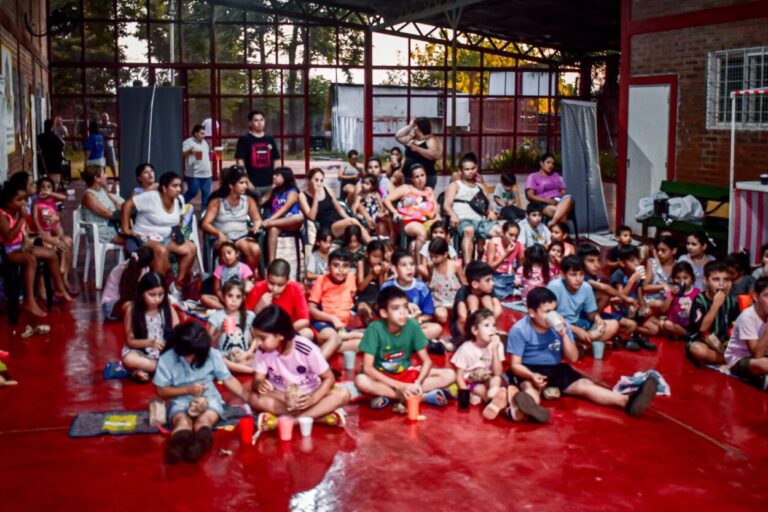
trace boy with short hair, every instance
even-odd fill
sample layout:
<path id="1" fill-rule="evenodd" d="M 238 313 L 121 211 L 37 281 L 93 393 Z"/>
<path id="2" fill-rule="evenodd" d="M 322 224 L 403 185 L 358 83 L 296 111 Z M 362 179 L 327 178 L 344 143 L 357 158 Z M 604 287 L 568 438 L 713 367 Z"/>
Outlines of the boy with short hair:
<path id="1" fill-rule="evenodd" d="M 618 247 L 617 254 L 619 266 L 611 275 L 610 284 L 623 295 L 637 300 L 637 306 L 616 305 L 615 309 L 621 317 L 628 318 L 635 321 L 638 326 L 625 347 L 633 351 L 636 345 L 644 349 L 653 351 L 657 350 L 657 346 L 648 340 L 646 336 L 653 336 L 659 334 L 659 320 L 652 315 L 650 308 L 646 305 L 642 291 L 642 284 L 646 276 L 645 266 L 641 262 L 639 249 L 632 245 L 623 245 Z"/>
<path id="2" fill-rule="evenodd" d="M 350 272 L 352 256 L 346 249 L 338 249 L 330 253 L 329 260 L 328 273 L 317 279 L 310 292 L 309 299 L 309 310 L 312 328 L 316 333 L 316 338 L 326 359 L 338 351 L 356 350 L 361 337 L 358 333 L 345 331 L 350 318 L 355 296 L 357 292 L 356 276 Z"/>
<path id="3" fill-rule="evenodd" d="M 563 259 L 561 263 L 561 277 L 550 282 L 546 287 L 555 294 L 557 302 L 557 311 L 568 323 L 580 345 L 587 347 L 594 341 L 605 341 L 610 340 L 619 332 L 619 323 L 615 320 L 604 320 L 598 310 L 594 292 L 589 284 L 584 281 L 584 269 L 580 259 L 576 256 L 570 256 Z"/>
<path id="4" fill-rule="evenodd" d="M 633 234 L 631 228 L 626 225 L 619 225 L 614 232 L 614 238 L 617 242 L 617 245 L 609 249 L 606 258 L 606 267 L 612 270 L 619 267 L 619 261 L 618 254 L 619 248 L 632 246 L 633 238 Z"/>
<path id="5" fill-rule="evenodd" d="M 363 355 L 362 371 L 355 377 L 355 384 L 359 390 L 374 397 L 371 402 L 371 409 L 382 409 L 394 401 L 399 401 L 396 412 L 406 412 L 402 403 L 410 396 L 421 396 L 421 401 L 440 407 L 447 405 L 447 397 L 442 388 L 450 386 L 455 380 L 455 372 L 450 369 L 432 367 L 432 362 L 426 350 L 428 341 L 417 322 L 410 317 L 409 300 L 405 292 L 396 286 L 389 286 L 380 292 L 378 298 L 378 306 L 381 319 L 373 322 L 368 326 L 359 347 Z M 422 365 L 414 367 L 411 363 L 411 357 L 414 352 L 418 355 Z"/>
<path id="6" fill-rule="evenodd" d="M 738 300 L 730 294 L 731 284 L 726 264 L 718 261 L 710 261 L 704 267 L 704 281 L 706 285 L 705 291 L 701 293 L 695 298 L 691 309 L 688 338 L 686 349 L 687 355 L 697 364 L 721 364 L 725 362 L 724 354 L 729 337 L 729 331 L 733 323 L 739 315 Z"/>
<path id="7" fill-rule="evenodd" d="M 269 305 L 274 304 L 282 308 L 289 316 L 297 333 L 311 340 L 315 337 L 310 325 L 310 318 L 308 305 L 303 286 L 297 282 L 290 280 L 291 265 L 284 259 L 275 259 L 266 267 L 266 278 L 256 283 L 248 295 L 245 304 L 246 310 L 251 311 L 257 314 Z"/>
<path id="8" fill-rule="evenodd" d="M 408 298 L 410 315 L 419 325 L 429 340 L 439 339 L 444 327 L 433 321 L 435 310 L 434 303 L 430 289 L 422 280 L 415 278 L 416 268 L 413 256 L 409 253 L 402 251 L 396 251 L 391 258 L 396 277 L 385 282 L 381 285 L 381 290 L 394 286 L 402 290 Z"/>
<path id="9" fill-rule="evenodd" d="M 458 341 L 461 337 L 466 335 L 464 329 L 468 316 L 473 312 L 481 308 L 486 308 L 493 312 L 494 318 L 498 318 L 502 312 L 501 301 L 493 296 L 493 269 L 485 262 L 474 260 L 465 267 L 465 274 L 468 284 L 457 291 L 454 303 L 451 321 L 450 330 L 454 341 Z"/>
<path id="10" fill-rule="evenodd" d="M 629 395 L 621 394 L 600 386 L 577 372 L 568 364 L 562 361 L 563 357 L 570 362 L 575 362 L 578 358 L 578 351 L 567 322 L 563 322 L 562 328 L 557 332 L 549 323 L 546 316 L 558 308 L 557 296 L 549 288 L 537 287 L 528 294 L 527 303 L 529 316 L 515 323 L 509 333 L 507 344 L 507 352 L 511 355 L 510 368 L 511 375 L 522 391 L 530 395 L 539 404 L 541 390 L 547 387 L 555 387 L 565 394 L 578 396 L 598 404 L 622 407 L 629 416 L 638 416 L 644 412 L 656 394 L 657 382 L 652 378 L 647 378 L 636 392 Z"/>
<path id="11" fill-rule="evenodd" d="M 525 211 L 521 207 L 522 205 L 515 174 L 512 171 L 501 174 L 500 181 L 495 187 L 490 197 L 494 209 L 498 216 L 508 221 L 515 221 L 522 220 L 525 216 Z"/>
<path id="12" fill-rule="evenodd" d="M 542 222 L 543 218 L 543 208 L 541 204 L 532 202 L 526 206 L 526 218 L 519 223 L 520 233 L 517 240 L 526 248 L 536 244 L 547 246 L 551 240 L 551 233 L 548 227 Z"/>
<path id="13" fill-rule="evenodd" d="M 768 376 L 768 277 L 762 277 L 756 280 L 752 294 L 753 304 L 742 312 L 737 319 L 734 326 L 733 332 L 724 354 L 725 360 L 733 374 L 747 379 L 763 389 L 767 389 Z"/>

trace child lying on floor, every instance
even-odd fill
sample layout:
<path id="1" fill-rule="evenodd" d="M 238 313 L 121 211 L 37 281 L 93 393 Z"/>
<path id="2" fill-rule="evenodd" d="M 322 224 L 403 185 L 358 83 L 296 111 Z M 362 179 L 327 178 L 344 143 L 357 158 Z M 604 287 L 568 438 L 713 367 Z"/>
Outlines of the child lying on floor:
<path id="1" fill-rule="evenodd" d="M 391 286 L 380 291 L 378 298 L 379 313 L 383 319 L 372 322 L 367 328 L 358 349 L 364 354 L 362 372 L 356 376 L 355 383 L 359 390 L 374 397 L 371 402 L 371 409 L 383 409 L 394 401 L 398 402 L 396 412 L 406 412 L 403 403 L 409 396 L 421 396 L 421 401 L 440 407 L 447 405 L 447 397 L 442 388 L 449 386 L 455 381 L 455 372 L 450 369 L 432 367 L 432 362 L 427 352 L 427 339 L 416 321 L 409 317 L 409 304 L 408 297 L 399 287 Z M 415 351 L 421 361 L 421 366 L 412 366 L 411 357 Z"/>
<path id="2" fill-rule="evenodd" d="M 247 403 L 249 397 L 240 382 L 232 376 L 224 363 L 221 353 L 216 349 L 211 348 L 211 338 L 201 325 L 193 321 L 176 326 L 169 340 L 169 346 L 159 358 L 153 382 L 161 399 L 170 401 L 168 409 L 168 420 L 173 426 L 173 433 L 166 447 L 165 459 L 168 464 L 178 463 L 182 458 L 189 462 L 195 462 L 213 445 L 212 428 L 223 414 L 224 402 L 215 385 L 214 379 L 222 381 L 228 390 Z"/>

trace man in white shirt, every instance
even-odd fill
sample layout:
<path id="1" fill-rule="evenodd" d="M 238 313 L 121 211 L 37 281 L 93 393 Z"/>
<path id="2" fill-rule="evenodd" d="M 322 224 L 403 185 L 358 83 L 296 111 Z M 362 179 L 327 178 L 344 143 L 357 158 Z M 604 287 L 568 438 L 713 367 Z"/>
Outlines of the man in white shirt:
<path id="1" fill-rule="evenodd" d="M 187 190 L 184 195 L 184 199 L 187 204 L 198 195 L 199 190 L 202 194 L 201 203 L 201 211 L 205 210 L 211 193 L 212 177 L 209 146 L 205 139 L 206 131 L 202 125 L 195 125 L 192 132 L 192 136 L 184 141 L 182 148 L 186 166 L 185 171 L 185 179 L 187 183 Z"/>

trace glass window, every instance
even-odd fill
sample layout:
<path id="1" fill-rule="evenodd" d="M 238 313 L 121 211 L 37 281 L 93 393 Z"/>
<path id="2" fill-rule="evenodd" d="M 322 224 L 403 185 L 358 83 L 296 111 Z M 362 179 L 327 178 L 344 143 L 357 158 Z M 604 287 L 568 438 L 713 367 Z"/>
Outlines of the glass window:
<path id="1" fill-rule="evenodd" d="M 54 94 L 74 94 L 82 92 L 82 69 L 78 68 L 53 68 L 52 70 L 53 90 Z"/>
<path id="2" fill-rule="evenodd" d="M 247 39 L 246 54 L 247 63 L 263 65 L 276 63 L 276 41 L 274 25 L 268 24 L 254 24 L 246 26 L 245 30 Z"/>
<path id="3" fill-rule="evenodd" d="M 276 70 L 252 70 L 252 86 L 253 94 L 279 94 L 280 88 L 280 71 Z"/>
<path id="4" fill-rule="evenodd" d="M 216 62 L 225 63 L 243 63 L 245 60 L 245 30 L 243 25 L 233 24 L 215 24 L 216 38 Z"/>
<path id="5" fill-rule="evenodd" d="M 170 53 L 170 23 L 149 23 L 150 37 L 150 62 L 155 63 L 160 63 L 179 62 L 181 54 L 180 49 L 180 37 L 181 25 L 177 24 L 174 25 L 174 51 L 172 60 Z"/>
<path id="6" fill-rule="evenodd" d="M 133 20 L 145 19 L 147 15 L 146 0 L 130 0 L 128 1 L 122 0 L 117 3 L 117 14 L 118 18 Z"/>
<path id="7" fill-rule="evenodd" d="M 282 92 L 285 94 L 296 94 L 303 95 L 303 89 L 304 71 L 294 69 L 282 70 Z"/>
<path id="8" fill-rule="evenodd" d="M 193 69 L 187 69 L 187 94 L 210 94 L 210 69 Z"/>
<path id="9" fill-rule="evenodd" d="M 183 56 L 184 62 L 191 63 L 206 63 L 210 62 L 210 29 L 207 25 L 187 24 L 182 26 L 183 40 Z"/>
<path id="10" fill-rule="evenodd" d="M 78 62 L 82 60 L 82 40 L 81 31 L 82 25 L 79 23 L 74 23 L 70 31 L 60 33 L 55 37 L 50 37 L 51 53 L 51 61 L 74 61 Z"/>
<path id="11" fill-rule="evenodd" d="M 204 2 L 197 0 L 184 0 L 182 3 L 181 14 L 182 20 L 186 22 L 205 22 L 210 20 L 213 3 Z M 160 2 L 164 0 L 154 0 Z"/>
<path id="12" fill-rule="evenodd" d="M 189 98 L 187 103 L 188 113 L 188 120 L 190 128 L 196 124 L 201 124 L 206 119 L 211 117 L 211 104 L 209 99 L 203 98 Z"/>
<path id="13" fill-rule="evenodd" d="M 179 72 L 178 70 L 162 68 L 155 68 L 154 72 L 155 78 L 155 84 L 159 86 L 179 86 Z"/>
<path id="14" fill-rule="evenodd" d="M 145 63 L 149 61 L 148 50 L 148 40 L 147 25 L 143 23 L 130 22 L 118 24 L 118 49 L 120 62 L 135 63 Z"/>
<path id="15" fill-rule="evenodd" d="M 220 94 L 229 95 L 249 95 L 249 77 L 248 70 L 240 69 L 221 69 L 219 72 L 219 86 Z"/>
<path id="16" fill-rule="evenodd" d="M 279 26 L 278 33 L 279 40 L 278 63 L 283 64 L 299 65 L 305 63 L 305 55 L 303 26 L 291 24 L 283 24 Z"/>
<path id="17" fill-rule="evenodd" d="M 88 93 L 101 94 L 116 94 L 116 82 L 114 70 L 111 68 L 86 68 L 86 85 Z"/>
<path id="18" fill-rule="evenodd" d="M 83 0 L 83 10 L 84 18 L 91 19 L 100 18 L 113 19 L 115 15 L 113 2 L 101 0 Z"/>
<path id="19" fill-rule="evenodd" d="M 113 121 L 116 119 L 116 98 L 89 98 L 86 103 L 87 107 L 87 116 L 89 120 L 99 120 L 101 113 L 107 113 Z"/>
<path id="20" fill-rule="evenodd" d="M 222 135 L 238 135 L 247 130 L 247 116 L 250 109 L 249 98 L 222 98 L 220 101 L 220 110 L 219 115 L 221 122 Z"/>
<path id="21" fill-rule="evenodd" d="M 145 67 L 124 67 L 119 70 L 120 87 L 128 87 L 133 86 L 133 82 L 136 80 L 140 80 L 145 87 L 149 84 L 149 69 Z"/>
<path id="22" fill-rule="evenodd" d="M 304 130 L 304 98 L 285 98 L 283 102 L 283 117 L 285 134 L 292 135 L 298 135 L 303 136 Z"/>
<path id="23" fill-rule="evenodd" d="M 85 24 L 85 60 L 91 62 L 111 62 L 115 60 L 115 34 L 114 25 L 106 23 L 94 22 L 89 22 Z"/>

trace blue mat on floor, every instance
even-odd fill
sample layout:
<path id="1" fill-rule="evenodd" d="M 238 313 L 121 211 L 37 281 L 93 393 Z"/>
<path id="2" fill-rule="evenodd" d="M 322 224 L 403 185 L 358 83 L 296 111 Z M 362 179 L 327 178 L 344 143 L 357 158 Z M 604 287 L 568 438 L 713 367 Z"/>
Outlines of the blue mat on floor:
<path id="1" fill-rule="evenodd" d="M 161 428 L 149 425 L 149 415 L 148 410 L 142 411 L 125 411 L 87 412 L 81 413 L 75 418 L 69 431 L 69 436 L 75 438 L 92 437 L 106 434 L 111 435 L 154 434 L 172 430 L 172 425 L 165 425 Z M 234 427 L 239 419 L 251 413 L 242 407 L 233 407 L 225 404 L 224 413 L 224 418 L 219 421 L 215 428 L 221 428 Z"/>

